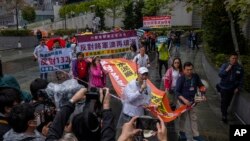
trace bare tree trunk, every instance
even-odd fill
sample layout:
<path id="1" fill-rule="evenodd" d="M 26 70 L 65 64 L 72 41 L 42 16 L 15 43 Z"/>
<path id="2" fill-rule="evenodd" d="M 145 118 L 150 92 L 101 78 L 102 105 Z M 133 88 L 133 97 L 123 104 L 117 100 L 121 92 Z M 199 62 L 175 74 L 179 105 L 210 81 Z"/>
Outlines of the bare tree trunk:
<path id="1" fill-rule="evenodd" d="M 17 5 L 18 6 L 16 1 L 15 9 L 16 21 L 16 26 L 17 30 L 19 30 L 19 26 L 18 15 L 18 9 Z"/>
<path id="2" fill-rule="evenodd" d="M 239 47 L 236 34 L 234 21 L 233 16 L 230 10 L 228 10 L 228 16 L 230 20 L 231 32 L 233 42 L 235 50 L 235 52 L 238 52 L 239 54 Z"/>
<path id="3" fill-rule="evenodd" d="M 116 10 L 114 6 L 112 11 L 113 13 L 113 27 L 115 27 L 116 14 Z"/>

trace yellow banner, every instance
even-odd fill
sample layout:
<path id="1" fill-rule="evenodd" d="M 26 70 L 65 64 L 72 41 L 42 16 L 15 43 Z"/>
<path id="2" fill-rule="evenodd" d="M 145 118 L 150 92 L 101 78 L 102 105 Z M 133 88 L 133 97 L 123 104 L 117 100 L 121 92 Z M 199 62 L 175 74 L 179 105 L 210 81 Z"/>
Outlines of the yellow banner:
<path id="1" fill-rule="evenodd" d="M 109 72 L 109 76 L 111 80 L 113 86 L 119 96 L 121 97 L 122 93 L 123 90 L 128 83 L 132 80 L 137 78 L 136 68 L 136 64 L 134 62 L 121 58 L 119 59 L 103 59 L 102 61 L 102 65 L 105 70 Z M 178 108 L 174 111 L 171 110 L 170 106 L 169 101 L 164 91 L 160 90 L 153 85 L 150 80 L 146 80 L 149 85 L 152 91 L 152 95 L 151 104 L 146 107 L 154 116 L 158 116 L 157 115 L 161 116 L 164 121 L 167 122 L 173 121 L 175 119 L 182 113 L 189 109 L 188 108 L 187 106 L 183 106 Z"/>

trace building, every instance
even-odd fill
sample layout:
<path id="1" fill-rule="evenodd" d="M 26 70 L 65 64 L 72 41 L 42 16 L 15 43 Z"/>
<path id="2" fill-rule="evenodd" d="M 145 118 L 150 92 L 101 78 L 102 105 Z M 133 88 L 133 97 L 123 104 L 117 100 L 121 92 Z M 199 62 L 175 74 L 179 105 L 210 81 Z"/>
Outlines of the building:
<path id="1" fill-rule="evenodd" d="M 48 19 L 54 18 L 54 14 L 53 5 L 55 5 L 57 3 L 63 3 L 64 0 L 23 0 L 25 4 L 29 5 L 35 8 L 36 16 L 36 21 L 40 21 Z M 15 11 L 6 9 L 6 5 L 8 5 L 8 0 L 0 0 L 0 26 L 7 26 L 16 25 Z M 27 22 L 22 19 L 21 15 L 21 11 L 19 9 L 18 14 L 19 25 L 23 26 Z"/>

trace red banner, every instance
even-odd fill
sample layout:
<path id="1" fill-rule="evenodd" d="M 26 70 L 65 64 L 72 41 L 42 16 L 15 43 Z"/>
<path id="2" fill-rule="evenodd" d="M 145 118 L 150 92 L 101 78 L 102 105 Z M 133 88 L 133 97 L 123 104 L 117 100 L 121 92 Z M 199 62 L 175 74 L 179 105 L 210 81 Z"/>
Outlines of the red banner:
<path id="1" fill-rule="evenodd" d="M 137 78 L 136 69 L 136 65 L 134 62 L 124 59 L 103 59 L 101 63 L 104 69 L 109 72 L 109 76 L 111 80 L 113 86 L 115 90 L 120 97 L 122 97 L 122 94 L 123 90 L 128 83 L 132 80 L 136 79 Z M 146 107 L 154 116 L 160 115 L 165 122 L 169 122 L 175 120 L 181 113 L 185 112 L 188 108 L 185 106 L 180 107 L 174 111 L 171 110 L 168 98 L 166 96 L 165 92 L 155 87 L 150 81 L 151 80 L 147 80 L 147 82 L 150 86 L 152 93 L 151 104 Z"/>
<path id="2" fill-rule="evenodd" d="M 143 17 L 143 26 L 145 27 L 158 28 L 167 27 L 171 25 L 171 16 L 153 16 L 149 17 Z"/>

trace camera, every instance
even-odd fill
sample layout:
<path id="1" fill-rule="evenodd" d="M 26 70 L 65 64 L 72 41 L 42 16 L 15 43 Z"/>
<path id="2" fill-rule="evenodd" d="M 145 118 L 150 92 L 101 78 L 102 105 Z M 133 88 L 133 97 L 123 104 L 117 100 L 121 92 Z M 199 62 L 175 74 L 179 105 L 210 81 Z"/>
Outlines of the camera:
<path id="1" fill-rule="evenodd" d="M 136 120 L 136 128 L 139 129 L 146 130 L 150 130 L 157 131 L 157 129 L 156 124 L 161 122 L 160 121 L 160 120 L 155 118 L 147 117 L 138 117 Z"/>

